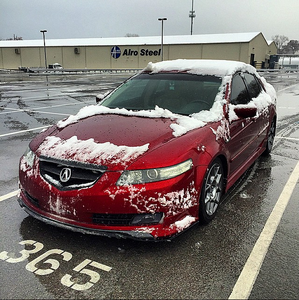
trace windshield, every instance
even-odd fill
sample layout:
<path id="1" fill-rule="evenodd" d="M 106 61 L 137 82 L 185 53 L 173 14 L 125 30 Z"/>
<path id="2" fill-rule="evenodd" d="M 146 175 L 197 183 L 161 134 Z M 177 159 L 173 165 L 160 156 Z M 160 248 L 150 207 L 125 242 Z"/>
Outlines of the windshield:
<path id="1" fill-rule="evenodd" d="M 104 100 L 101 105 L 111 108 L 124 108 L 130 110 L 151 110 L 158 106 L 162 108 L 167 109 L 174 113 L 186 115 L 197 113 L 203 110 L 208 110 L 212 107 L 221 83 L 221 78 L 219 77 L 208 75 L 181 74 L 175 73 L 160 73 L 154 74 L 142 73 L 124 83 Z"/>

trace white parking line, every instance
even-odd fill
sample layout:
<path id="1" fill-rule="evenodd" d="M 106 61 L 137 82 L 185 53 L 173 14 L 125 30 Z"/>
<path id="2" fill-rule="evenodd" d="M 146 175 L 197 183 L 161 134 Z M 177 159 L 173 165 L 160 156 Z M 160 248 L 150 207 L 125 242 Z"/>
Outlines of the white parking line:
<path id="1" fill-rule="evenodd" d="M 6 114 L 20 112 L 28 111 L 31 112 L 39 112 L 40 109 L 49 109 L 53 108 L 69 106 L 73 106 L 82 105 L 82 102 L 77 102 L 79 103 L 70 103 L 55 105 L 49 106 L 45 106 L 37 107 L 32 110 L 28 109 L 20 109 L 10 108 L 4 107 L 2 112 L 0 112 L 0 114 Z M 88 101 L 83 104 L 85 105 L 89 105 L 88 103 Z M 94 101 L 93 101 L 90 103 L 94 103 Z"/>
<path id="2" fill-rule="evenodd" d="M 25 112 L 34 113 L 46 114 L 53 115 L 65 116 L 69 116 L 71 114 L 67 113 L 68 114 L 62 113 L 50 112 L 46 111 L 34 110 L 30 110 L 26 111 L 25 109 Z"/>
<path id="3" fill-rule="evenodd" d="M 283 88 L 279 90 L 278 89 L 278 93 L 279 93 L 286 90 L 294 87 L 298 85 L 298 83 L 291 85 Z"/>
<path id="4" fill-rule="evenodd" d="M 285 137 L 281 136 L 277 136 L 274 138 L 279 139 L 283 139 L 292 140 L 299 141 L 299 138 Z"/>
<path id="5" fill-rule="evenodd" d="M 229 298 L 230 299 L 248 299 L 252 290 L 253 286 L 261 268 L 263 262 L 273 238 L 281 219 L 287 205 L 299 178 L 299 161 L 294 169 L 285 186 L 262 231 L 237 281 Z"/>
<path id="6" fill-rule="evenodd" d="M 0 196 L 0 202 L 6 200 L 15 196 L 18 195 L 19 191 L 20 190 L 15 190 L 17 191 L 14 191 L 3 196 Z"/>
<path id="7" fill-rule="evenodd" d="M 24 112 L 29 113 L 40 113 L 52 115 L 68 116 L 71 114 L 59 113 L 51 112 L 47 111 L 43 111 L 36 109 L 32 110 L 28 109 L 23 110 L 15 109 L 10 109 L 10 111 L 9 112 L 1 113 L 0 114 L 3 114 L 8 115 L 6 114 L 20 113 Z"/>
<path id="8" fill-rule="evenodd" d="M 13 135 L 20 134 L 32 131 L 41 130 L 49 127 L 53 125 L 46 125 L 48 126 L 44 126 L 30 129 L 20 131 L 9 133 L 4 134 L 0 135 L 0 139 L 2 137 L 9 136 Z"/>

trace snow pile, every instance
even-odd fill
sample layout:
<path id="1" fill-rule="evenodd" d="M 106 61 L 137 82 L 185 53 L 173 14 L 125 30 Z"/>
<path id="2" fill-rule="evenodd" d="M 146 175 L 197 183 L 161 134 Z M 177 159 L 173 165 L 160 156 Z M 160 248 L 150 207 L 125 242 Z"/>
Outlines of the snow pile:
<path id="1" fill-rule="evenodd" d="M 177 227 L 178 232 L 180 232 L 189 227 L 192 223 L 196 221 L 195 217 L 190 216 L 186 216 L 185 218 L 179 221 L 175 222 L 175 226 Z"/>
<path id="2" fill-rule="evenodd" d="M 273 100 L 271 96 L 263 91 L 257 98 L 253 98 L 251 102 L 249 103 L 253 102 L 254 104 L 257 108 L 258 112 L 260 112 L 264 110 L 264 109 L 269 107 L 273 102 Z"/>
<path id="3" fill-rule="evenodd" d="M 177 115 L 166 109 L 160 108 L 156 105 L 155 110 L 146 110 L 134 111 L 128 110 L 124 108 L 113 108 L 113 109 L 103 106 L 95 105 L 91 105 L 82 108 L 76 115 L 70 115 L 67 119 L 59 121 L 56 125 L 60 128 L 63 128 L 70 124 L 78 122 L 81 119 L 96 115 L 105 114 L 114 114 L 130 116 L 134 116 L 154 118 L 171 118 Z"/>
<path id="4" fill-rule="evenodd" d="M 210 128 L 215 135 L 217 141 L 221 139 L 222 139 L 227 142 L 230 140 L 230 134 L 229 123 L 226 119 L 222 119 L 224 120 L 221 120 L 220 124 L 215 131 L 211 126 Z M 233 112 L 235 116 L 235 112 L 233 110 Z"/>
<path id="5" fill-rule="evenodd" d="M 273 103 L 276 104 L 277 95 L 275 90 L 273 86 L 267 82 L 265 78 L 264 77 L 260 77 L 261 80 L 267 92 L 270 96 L 272 100 Z"/>
<path id="6" fill-rule="evenodd" d="M 103 143 L 95 143 L 94 139 L 84 140 L 78 140 L 76 136 L 71 137 L 70 139 L 64 140 L 54 136 L 48 136 L 40 146 L 38 150 L 40 155 L 62 159 L 78 161 L 85 163 L 92 163 L 105 164 L 109 162 L 110 166 L 112 164 L 125 163 L 137 158 L 140 155 L 148 150 L 149 144 L 136 147 L 120 146 L 115 145 L 109 142 Z"/>
<path id="7" fill-rule="evenodd" d="M 176 119 L 176 123 L 171 124 L 170 126 L 173 131 L 173 135 L 176 137 L 180 136 L 186 133 L 191 130 L 205 126 L 207 123 L 220 121 L 223 117 L 223 105 L 222 101 L 217 100 L 218 95 L 213 106 L 209 111 L 205 110 L 198 113 L 193 114 L 190 116 L 181 116 Z M 217 95 L 221 94 L 221 91 L 220 93 Z"/>

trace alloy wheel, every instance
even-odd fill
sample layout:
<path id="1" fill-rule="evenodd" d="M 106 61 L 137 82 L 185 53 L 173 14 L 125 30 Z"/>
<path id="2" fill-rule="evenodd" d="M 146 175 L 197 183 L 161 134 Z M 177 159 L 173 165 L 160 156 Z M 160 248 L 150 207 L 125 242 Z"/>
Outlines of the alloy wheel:
<path id="1" fill-rule="evenodd" d="M 220 159 L 216 159 L 211 165 L 207 172 L 203 186 L 201 195 L 200 206 L 200 221 L 203 223 L 207 223 L 211 221 L 214 217 L 218 208 L 223 193 L 224 181 L 224 172 L 222 164 Z"/>

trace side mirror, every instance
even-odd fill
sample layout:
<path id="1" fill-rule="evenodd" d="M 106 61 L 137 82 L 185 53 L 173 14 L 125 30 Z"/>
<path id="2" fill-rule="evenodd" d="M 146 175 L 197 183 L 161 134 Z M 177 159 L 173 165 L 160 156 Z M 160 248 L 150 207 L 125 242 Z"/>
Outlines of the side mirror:
<path id="1" fill-rule="evenodd" d="M 255 107 L 236 107 L 235 106 L 234 111 L 239 118 L 251 118 L 256 116 L 257 114 L 257 108 Z"/>
<path id="2" fill-rule="evenodd" d="M 100 94 L 96 95 L 96 103 L 99 103 L 100 102 L 104 99 L 105 95 L 106 94 Z"/>

